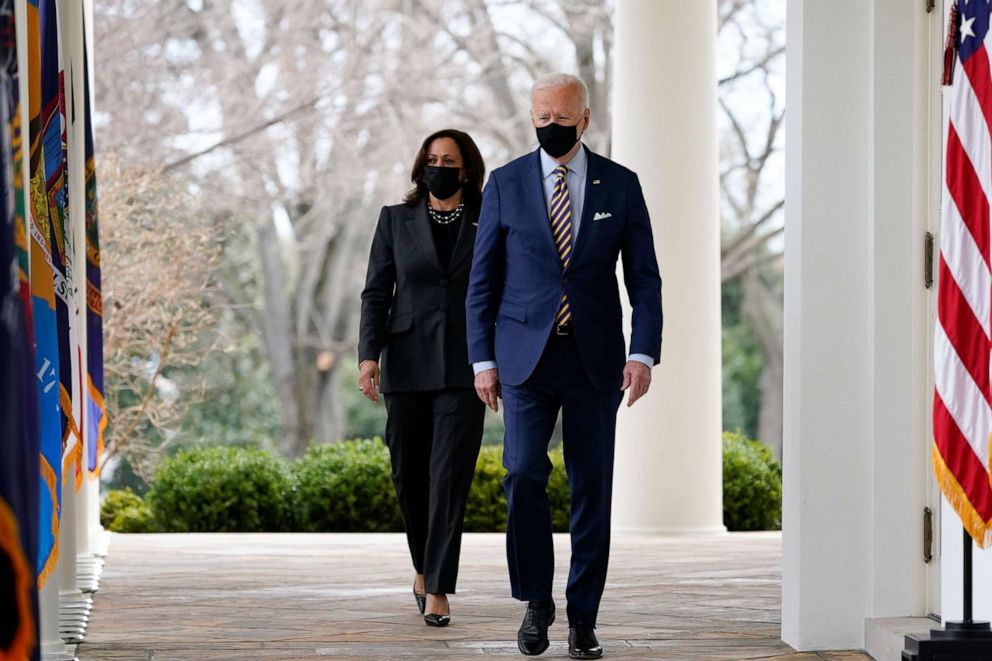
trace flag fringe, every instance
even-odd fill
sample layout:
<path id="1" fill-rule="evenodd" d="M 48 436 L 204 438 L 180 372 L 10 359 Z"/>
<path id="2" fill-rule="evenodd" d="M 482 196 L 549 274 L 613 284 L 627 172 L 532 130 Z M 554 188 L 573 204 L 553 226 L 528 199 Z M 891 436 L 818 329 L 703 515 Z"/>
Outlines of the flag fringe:
<path id="1" fill-rule="evenodd" d="M 101 415 L 97 431 L 96 438 L 93 442 L 96 444 L 96 457 L 95 468 L 90 470 L 87 464 L 88 474 L 91 479 L 99 479 L 101 473 L 100 466 L 100 460 L 105 450 L 105 431 L 108 424 L 105 401 L 102 395 L 88 375 L 87 379 L 89 393 L 94 402 L 97 406 Z"/>
<path id="2" fill-rule="evenodd" d="M 38 589 L 43 588 L 48 579 L 55 571 L 59 558 L 59 536 L 60 502 L 58 491 L 58 479 L 48 461 L 42 453 L 40 459 L 42 476 L 50 494 L 53 504 L 52 511 L 51 530 L 53 537 L 53 544 L 48 556 L 38 576 Z"/>
<path id="3" fill-rule="evenodd" d="M 75 473 L 75 489 L 78 494 L 81 486 L 81 472 L 77 469 L 82 469 L 83 451 L 82 443 L 77 441 L 67 453 L 63 461 L 63 467 L 62 471 L 63 479 L 69 479 L 66 477 L 72 473 Z"/>
<path id="4" fill-rule="evenodd" d="M 66 419 L 67 425 L 64 431 L 64 439 L 63 446 L 65 448 L 67 439 L 75 438 L 75 442 L 66 451 L 63 458 L 62 476 L 65 481 L 72 472 L 75 476 L 75 491 L 79 491 L 81 487 L 81 471 L 74 468 L 82 469 L 83 451 L 83 438 L 73 414 L 73 402 L 67 390 L 60 383 L 60 401 L 62 412 Z"/>
<path id="5" fill-rule="evenodd" d="M 60 383 L 59 388 L 60 405 L 62 412 L 66 419 L 67 426 L 66 433 L 76 436 L 77 444 L 82 442 L 82 436 L 74 416 L 73 405 L 73 400 L 67 389 Z"/>
<path id="6" fill-rule="evenodd" d="M 38 590 L 40 591 L 45 585 L 47 581 L 56 570 L 59 558 L 59 545 L 57 537 L 55 543 L 46 562 L 38 576 Z"/>
<path id="7" fill-rule="evenodd" d="M 981 549 L 992 548 L 992 520 L 986 522 L 974 507 L 968 498 L 966 493 L 944 461 L 936 442 L 933 442 L 932 457 L 935 476 L 945 498 L 958 515 L 964 527 Z"/>

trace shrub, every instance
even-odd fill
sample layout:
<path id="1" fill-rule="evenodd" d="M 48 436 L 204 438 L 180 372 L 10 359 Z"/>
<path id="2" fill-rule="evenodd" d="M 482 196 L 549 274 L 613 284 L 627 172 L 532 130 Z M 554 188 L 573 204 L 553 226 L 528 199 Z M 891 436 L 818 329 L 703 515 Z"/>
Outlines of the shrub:
<path id="1" fill-rule="evenodd" d="M 502 447 L 487 445 L 481 448 L 467 504 L 465 520 L 465 530 L 471 532 L 505 531 L 507 516 L 506 499 L 502 483 L 505 470 L 502 465 Z"/>
<path id="2" fill-rule="evenodd" d="M 569 532 L 570 492 L 567 475 L 564 464 L 563 449 L 559 446 L 549 452 L 552 463 L 552 471 L 549 479 L 548 490 L 551 507 L 553 528 L 555 532 Z"/>
<path id="3" fill-rule="evenodd" d="M 290 487 L 284 463 L 260 450 L 230 447 L 214 447 L 182 451 L 162 463 L 147 499 L 158 525 L 164 532 L 251 532 L 292 530 L 292 523 L 286 503 Z"/>
<path id="4" fill-rule="evenodd" d="M 388 450 L 378 438 L 311 446 L 305 456 L 289 466 L 259 450 L 228 447 L 217 447 L 181 452 L 162 464 L 146 503 L 131 492 L 112 492 L 105 503 L 105 525 L 112 530 L 216 532 L 250 531 L 367 532 L 401 531 L 403 527 L 392 482 Z M 724 439 L 725 521 L 731 530 L 763 529 L 779 526 L 781 501 L 781 469 L 762 444 L 729 433 Z M 506 531 L 506 513 L 501 446 L 482 446 L 468 500 L 465 521 L 465 531 Z M 569 529 L 569 488 L 561 446 L 550 450 L 552 466 L 548 487 L 554 531 L 565 532 Z M 121 523 L 108 524 L 119 510 Z"/>
<path id="5" fill-rule="evenodd" d="M 348 441 L 326 445 L 312 445 L 306 455 L 292 465 L 293 495 L 292 502 L 299 531 L 369 532 L 402 531 L 403 527 L 392 481 L 388 450 L 380 439 Z"/>
<path id="6" fill-rule="evenodd" d="M 130 488 L 120 490 L 113 490 L 109 491 L 101 504 L 100 511 L 100 520 L 102 525 L 110 531 L 124 533 L 144 533 L 156 531 L 151 510 L 142 498 L 134 493 Z"/>
<path id="7" fill-rule="evenodd" d="M 781 525 L 782 495 L 782 471 L 780 463 L 773 458 L 770 449 L 759 441 L 747 439 L 741 433 L 725 432 L 723 436 L 723 503 L 724 523 L 730 531 L 779 530 Z"/>
<path id="8" fill-rule="evenodd" d="M 485 445 L 481 450 L 467 504 L 465 523 L 465 530 L 471 532 L 505 531 L 507 519 L 507 505 L 502 480 L 506 472 L 502 464 L 502 446 Z M 557 532 L 567 532 L 569 528 L 569 487 L 564 465 L 562 448 L 558 447 L 549 452 L 552 463 L 552 472 L 549 478 L 548 490 L 551 507 L 553 529 Z"/>

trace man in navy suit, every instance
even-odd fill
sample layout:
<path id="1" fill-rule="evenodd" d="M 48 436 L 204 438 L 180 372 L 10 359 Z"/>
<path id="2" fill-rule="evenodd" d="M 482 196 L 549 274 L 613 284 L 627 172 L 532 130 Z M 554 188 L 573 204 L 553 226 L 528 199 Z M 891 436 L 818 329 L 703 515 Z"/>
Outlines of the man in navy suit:
<path id="1" fill-rule="evenodd" d="M 560 410 L 562 414 L 564 455 L 571 489 L 571 567 L 566 591 L 570 657 L 597 658 L 603 654 L 594 632 L 608 565 L 616 413 L 625 391 L 629 391 L 628 407 L 649 390 L 652 368 L 660 359 L 662 327 L 661 284 L 648 212 L 636 174 L 584 147 L 580 138 L 591 122 L 587 88 L 579 78 L 561 73 L 538 78 L 532 90 L 532 120 L 541 148 L 493 171 L 485 188 L 466 303 L 469 356 L 476 372 L 476 392 L 496 412 L 500 396 L 505 407 L 504 484 L 508 499 L 507 552 L 513 597 L 529 603 L 517 639 L 522 654 L 539 655 L 549 647 L 547 629 L 554 620 L 552 523 L 546 486 L 552 467 L 546 451 Z M 616 273 L 617 258 L 622 258 L 624 281 L 633 312 L 630 352 L 625 351 L 620 293 Z"/>

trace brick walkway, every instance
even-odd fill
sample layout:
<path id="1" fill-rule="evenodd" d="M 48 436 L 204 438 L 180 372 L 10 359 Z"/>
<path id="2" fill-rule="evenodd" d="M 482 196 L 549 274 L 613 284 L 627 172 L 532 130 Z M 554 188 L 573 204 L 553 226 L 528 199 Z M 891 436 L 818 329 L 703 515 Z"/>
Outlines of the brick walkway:
<path id="1" fill-rule="evenodd" d="M 452 597 L 453 623 L 447 629 L 429 629 L 423 624 L 409 590 L 413 580 L 403 536 L 392 534 L 217 534 L 209 535 L 115 535 L 85 642 L 77 649 L 80 660 L 196 661 L 355 658 L 365 659 L 428 658 L 477 658 L 481 655 L 517 656 L 515 636 L 523 607 L 510 598 L 501 534 L 469 534 L 464 539 L 459 594 Z M 797 654 L 779 640 L 780 602 L 780 538 L 778 534 L 732 534 L 714 540 L 615 536 L 610 572 L 597 632 L 609 658 L 654 658 L 676 660 L 785 659 L 868 659 L 861 653 Z M 563 590 L 568 556 L 567 537 L 555 536 L 558 565 L 556 596 L 562 616 L 551 629 L 552 646 L 541 658 L 568 659 Z"/>

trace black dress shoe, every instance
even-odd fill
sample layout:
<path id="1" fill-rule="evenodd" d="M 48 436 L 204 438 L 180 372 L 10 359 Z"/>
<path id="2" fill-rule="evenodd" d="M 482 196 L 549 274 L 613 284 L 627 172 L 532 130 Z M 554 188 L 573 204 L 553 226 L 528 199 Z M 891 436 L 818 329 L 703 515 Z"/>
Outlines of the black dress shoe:
<path id="1" fill-rule="evenodd" d="M 429 626 L 438 627 L 446 627 L 450 622 L 450 615 L 428 614 L 424 616 L 425 623 Z"/>
<path id="2" fill-rule="evenodd" d="M 597 659 L 603 656 L 603 651 L 596 637 L 593 626 L 578 626 L 570 627 L 569 636 L 569 657 L 575 659 Z"/>
<path id="3" fill-rule="evenodd" d="M 413 593 L 420 613 L 420 614 L 424 615 L 426 607 L 426 593 L 417 593 L 414 587 Z"/>
<path id="4" fill-rule="evenodd" d="M 530 656 L 541 655 L 549 647 L 548 629 L 555 619 L 555 607 L 553 602 L 540 602 L 530 601 L 528 605 L 522 624 L 518 632 L 518 647 L 521 653 Z"/>
<path id="5" fill-rule="evenodd" d="M 449 625 L 450 621 L 450 615 L 446 614 L 434 614 L 433 613 L 424 615 L 425 622 L 428 626 L 439 627 L 445 627 Z M 445 595 L 445 601 L 447 604 L 447 599 Z M 425 596 L 425 603 L 426 601 L 426 594 Z"/>

